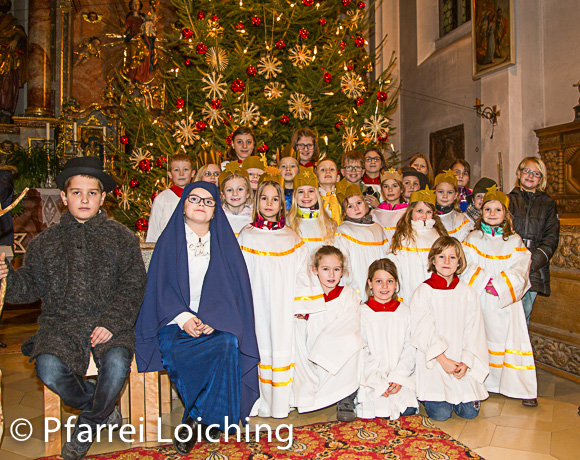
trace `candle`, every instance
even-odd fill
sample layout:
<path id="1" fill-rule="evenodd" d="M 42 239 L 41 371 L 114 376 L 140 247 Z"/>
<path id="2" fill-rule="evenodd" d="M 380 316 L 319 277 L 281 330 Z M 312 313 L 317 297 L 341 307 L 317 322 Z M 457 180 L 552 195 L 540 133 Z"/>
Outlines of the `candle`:
<path id="1" fill-rule="evenodd" d="M 47 122 L 45 125 L 46 129 L 46 136 L 45 136 L 47 141 L 50 140 L 50 123 Z"/>
<path id="2" fill-rule="evenodd" d="M 77 124 L 75 121 L 73 124 L 73 142 L 77 142 Z"/>
<path id="3" fill-rule="evenodd" d="M 106 142 L 107 136 L 106 132 L 106 128 L 105 126 L 102 128 L 103 132 L 103 142 Z"/>

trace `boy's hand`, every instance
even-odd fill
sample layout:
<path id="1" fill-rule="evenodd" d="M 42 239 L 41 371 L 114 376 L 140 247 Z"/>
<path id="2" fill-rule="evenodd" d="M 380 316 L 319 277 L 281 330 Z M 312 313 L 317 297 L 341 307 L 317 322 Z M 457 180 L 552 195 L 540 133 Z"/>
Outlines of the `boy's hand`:
<path id="1" fill-rule="evenodd" d="M 93 331 L 91 335 L 91 346 L 94 347 L 99 344 L 105 343 L 111 339 L 113 335 L 110 331 L 103 327 L 96 327 Z"/>
<path id="2" fill-rule="evenodd" d="M 390 395 L 393 395 L 397 393 L 401 390 L 402 386 L 398 384 L 393 382 L 389 382 L 389 386 L 387 390 L 384 392 L 382 396 L 387 397 Z"/>
<path id="3" fill-rule="evenodd" d="M 459 364 L 453 360 L 448 358 L 443 354 L 440 354 L 436 359 L 439 363 L 445 372 L 449 374 L 454 374 Z"/>
<path id="4" fill-rule="evenodd" d="M 467 365 L 464 363 L 460 363 L 452 375 L 458 379 L 460 379 L 465 376 L 466 373 L 468 369 Z"/>
<path id="5" fill-rule="evenodd" d="M 6 278 L 8 274 L 8 268 L 5 259 L 6 255 L 3 251 L 0 255 L 0 280 Z"/>
<path id="6" fill-rule="evenodd" d="M 370 195 L 366 195 L 368 196 L 365 196 L 365 200 L 369 206 L 373 208 L 377 208 L 379 205 L 380 204 L 378 199 L 374 196 Z"/>
<path id="7" fill-rule="evenodd" d="M 197 317 L 195 316 L 191 318 L 183 325 L 183 330 L 189 335 L 193 337 L 199 337 L 202 333 L 200 329 L 203 324 L 201 320 Z"/>
<path id="8" fill-rule="evenodd" d="M 214 328 L 206 324 L 204 324 L 202 329 L 201 330 L 202 333 L 206 335 L 209 335 L 214 332 Z"/>

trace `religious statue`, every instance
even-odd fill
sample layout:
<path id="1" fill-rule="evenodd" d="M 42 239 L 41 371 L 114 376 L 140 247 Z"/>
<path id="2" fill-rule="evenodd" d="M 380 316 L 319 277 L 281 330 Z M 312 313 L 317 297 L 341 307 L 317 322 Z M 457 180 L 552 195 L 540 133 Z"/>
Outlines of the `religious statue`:
<path id="1" fill-rule="evenodd" d="M 150 7 L 151 9 L 147 15 L 142 14 L 141 10 L 143 6 L 141 0 L 129 0 L 129 12 L 126 17 L 125 22 L 126 29 L 124 36 L 124 41 L 126 44 L 126 50 L 122 73 L 123 77 L 132 83 L 148 84 L 154 79 L 154 72 L 157 66 L 157 59 L 155 47 L 156 34 L 155 21 L 156 23 L 155 2 L 150 1 Z"/>
<path id="2" fill-rule="evenodd" d="M 99 59 L 101 56 L 101 44 L 102 42 L 100 38 L 96 36 L 94 36 L 84 40 L 78 45 L 78 49 L 74 53 L 76 58 L 73 66 L 83 65 L 86 62 L 93 56 Z"/>
<path id="3" fill-rule="evenodd" d="M 11 9 L 11 0 L 0 0 L 0 123 L 11 123 L 11 116 L 15 113 L 18 98 L 19 88 L 22 87 L 27 79 L 27 37 L 24 29 L 20 26 L 15 18 L 9 13 Z"/>

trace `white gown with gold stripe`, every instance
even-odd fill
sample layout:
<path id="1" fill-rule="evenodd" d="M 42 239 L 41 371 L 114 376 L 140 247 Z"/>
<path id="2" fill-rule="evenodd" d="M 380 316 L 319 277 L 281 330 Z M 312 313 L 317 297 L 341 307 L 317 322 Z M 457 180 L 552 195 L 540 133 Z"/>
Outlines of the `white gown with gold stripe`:
<path id="1" fill-rule="evenodd" d="M 359 295 L 363 301 L 367 299 L 365 289 L 369 266 L 376 260 L 386 257 L 389 247 L 388 240 L 381 226 L 377 223 L 367 224 L 360 224 L 346 221 L 339 225 L 336 231 L 334 245 L 343 252 L 347 260 L 347 274 L 343 276 L 342 282 L 346 285 L 350 285 Z"/>
<path id="2" fill-rule="evenodd" d="M 446 214 L 439 214 L 440 219 L 448 232 L 449 236 L 451 236 L 462 242 L 473 229 L 474 225 L 470 219 L 463 213 L 453 210 Z"/>
<path id="3" fill-rule="evenodd" d="M 300 224 L 299 228 L 300 232 L 299 236 L 305 244 L 309 251 L 311 258 L 320 247 L 326 244 L 333 245 L 333 240 L 327 243 L 325 242 L 319 227 L 319 219 L 315 218 L 307 219 L 298 217 Z"/>
<path id="4" fill-rule="evenodd" d="M 359 389 L 363 368 L 363 354 L 364 342 L 361 336 L 360 299 L 356 292 L 349 286 L 345 286 L 339 297 L 328 302 L 322 303 L 320 311 L 309 314 L 308 320 L 295 318 L 296 342 L 296 359 L 294 389 L 295 405 L 300 413 L 313 411 L 336 403 Z M 296 313 L 302 313 L 301 309 Z"/>
<path id="5" fill-rule="evenodd" d="M 421 401 L 444 401 L 453 404 L 484 400 L 489 396 L 484 383 L 489 371 L 485 330 L 477 292 L 461 280 L 453 290 L 435 289 L 423 282 L 415 291 L 410 301 L 411 317 L 411 345 L 416 347 L 416 374 L 417 398 Z M 463 362 L 469 367 L 467 372 L 460 380 L 446 372 L 435 358 L 441 354 L 459 363 Z"/>
<path id="6" fill-rule="evenodd" d="M 254 305 L 255 327 L 260 356 L 259 373 L 260 396 L 251 413 L 252 416 L 283 418 L 287 416 L 291 408 L 292 400 L 292 385 L 295 359 L 294 328 L 294 310 L 296 297 L 306 297 L 313 294 L 313 287 L 308 272 L 309 253 L 305 245 L 291 228 L 287 226 L 279 230 L 259 229 L 247 224 L 239 234 L 238 240 L 246 262 L 251 284 Z M 319 298 L 323 302 L 322 292 L 320 288 Z"/>
<path id="7" fill-rule="evenodd" d="M 399 299 L 408 304 L 415 289 L 431 275 L 428 272 L 428 254 L 434 242 L 439 238 L 439 234 L 433 227 L 435 222 L 432 218 L 425 222 L 421 221 L 412 221 L 412 225 L 415 235 L 415 241 L 403 241 L 403 248 L 397 251 L 396 254 L 391 253 L 387 257 L 394 262 L 398 270 L 399 284 L 399 291 L 398 295 Z"/>
<path id="8" fill-rule="evenodd" d="M 395 210 L 388 210 L 378 208 L 372 211 L 373 221 L 381 225 L 389 241 L 391 241 L 396 229 L 396 226 L 398 222 L 406 212 L 406 208 L 399 209 Z"/>
<path id="9" fill-rule="evenodd" d="M 537 384 L 534 359 L 521 299 L 530 287 L 529 278 L 529 270 L 531 255 L 517 234 L 511 235 L 505 242 L 500 235 L 492 236 L 477 230 L 471 233 L 462 244 L 467 259 L 468 267 L 462 275 L 463 280 L 474 288 L 480 296 L 481 304 L 487 335 L 490 369 L 490 374 L 485 383 L 488 391 L 503 394 L 509 397 L 527 399 L 537 398 Z M 485 287 L 490 279 L 499 296 L 486 293 Z"/>
<path id="10" fill-rule="evenodd" d="M 237 237 L 242 228 L 252 222 L 252 216 L 244 215 L 236 215 L 225 212 L 226 216 L 234 233 Z"/>

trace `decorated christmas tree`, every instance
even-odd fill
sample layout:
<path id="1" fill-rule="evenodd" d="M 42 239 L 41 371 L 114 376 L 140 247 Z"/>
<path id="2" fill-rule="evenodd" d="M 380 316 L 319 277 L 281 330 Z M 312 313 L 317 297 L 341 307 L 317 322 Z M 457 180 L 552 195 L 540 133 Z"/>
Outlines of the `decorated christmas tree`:
<path id="1" fill-rule="evenodd" d="M 295 129 L 308 126 L 317 132 L 321 153 L 336 159 L 345 151 L 373 146 L 384 149 L 391 133 L 389 117 L 396 110 L 398 99 L 398 84 L 390 78 L 395 62 L 394 56 L 383 57 L 389 64 L 382 73 L 376 73 L 374 65 L 380 54 L 383 42 L 378 43 L 369 55 L 367 40 L 370 28 L 369 7 L 364 1 L 338 0 L 209 1 L 173 0 L 178 20 L 175 31 L 157 51 L 158 77 L 162 79 L 164 88 L 163 109 L 153 108 L 146 98 L 126 96 L 121 116 L 126 134 L 115 167 L 123 184 L 114 192 L 119 204 L 117 219 L 140 230 L 145 229 L 151 202 L 156 194 L 169 185 L 166 177 L 167 159 L 177 153 L 186 153 L 196 160 L 203 150 L 212 151 L 223 160 L 230 143 L 232 132 L 239 126 L 251 126 L 258 140 L 257 150 L 272 160 L 276 151 L 289 143 Z"/>

